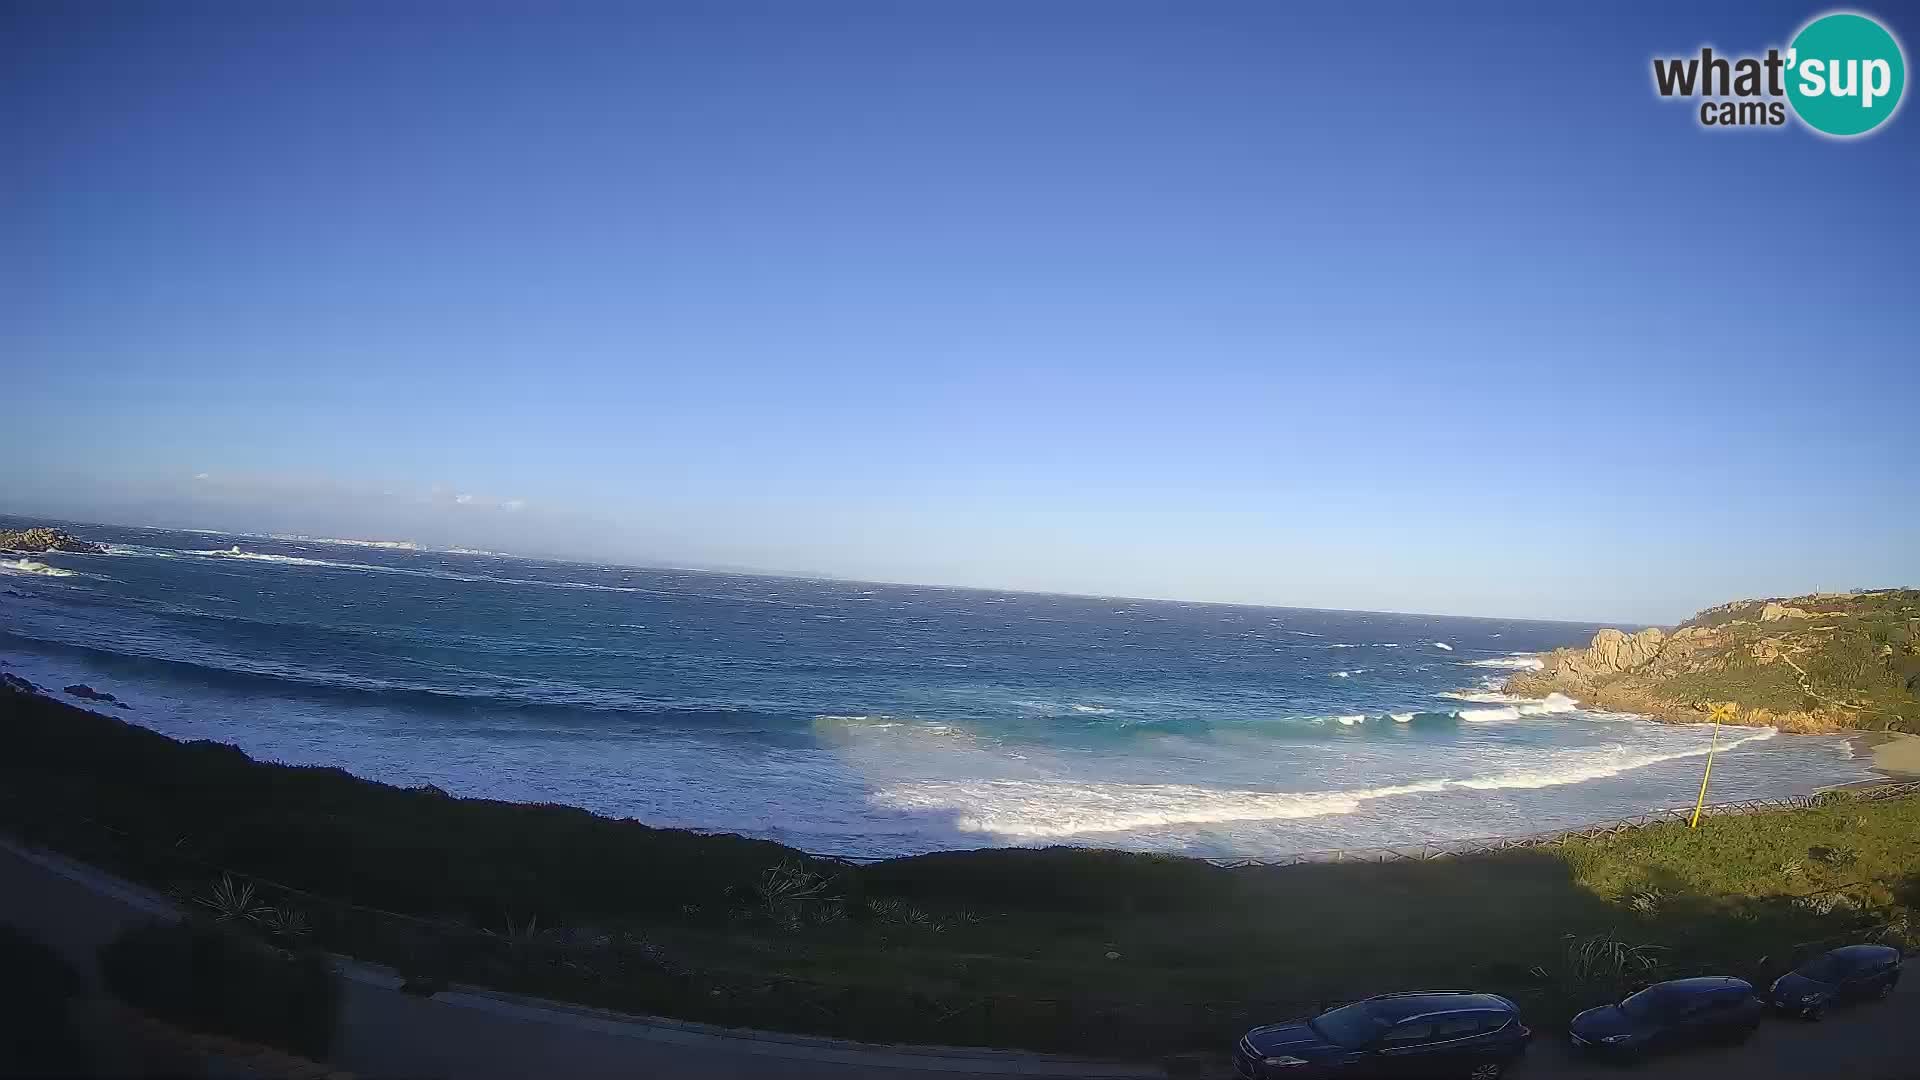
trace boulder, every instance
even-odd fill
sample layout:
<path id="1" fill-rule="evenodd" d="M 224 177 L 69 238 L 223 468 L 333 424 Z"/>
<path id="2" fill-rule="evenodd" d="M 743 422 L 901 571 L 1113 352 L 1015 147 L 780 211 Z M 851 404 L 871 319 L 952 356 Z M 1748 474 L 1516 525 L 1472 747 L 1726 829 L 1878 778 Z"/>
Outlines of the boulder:
<path id="1" fill-rule="evenodd" d="M 66 694 L 88 700 L 118 704 L 118 699 L 110 693 L 96 691 L 84 684 L 75 684 L 64 687 Z"/>
<path id="2" fill-rule="evenodd" d="M 1773 602 L 1767 602 L 1762 609 L 1758 619 L 1763 622 L 1772 622 L 1787 618 L 1810 618 L 1812 614 L 1803 609 Z"/>

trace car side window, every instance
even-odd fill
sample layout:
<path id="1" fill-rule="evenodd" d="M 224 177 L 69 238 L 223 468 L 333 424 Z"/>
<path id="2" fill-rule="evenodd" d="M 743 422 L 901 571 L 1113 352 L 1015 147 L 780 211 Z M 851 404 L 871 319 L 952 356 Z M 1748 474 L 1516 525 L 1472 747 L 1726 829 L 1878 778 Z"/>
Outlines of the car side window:
<path id="1" fill-rule="evenodd" d="M 1434 1041 L 1444 1041 L 1472 1037 L 1492 1029 L 1487 1025 L 1487 1016 L 1476 1014 L 1440 1019 L 1435 1024 Z"/>
<path id="2" fill-rule="evenodd" d="M 1436 1024 L 1431 1021 L 1410 1021 L 1391 1028 L 1382 1038 L 1380 1044 L 1382 1048 L 1398 1048 L 1418 1045 L 1434 1041 Z"/>

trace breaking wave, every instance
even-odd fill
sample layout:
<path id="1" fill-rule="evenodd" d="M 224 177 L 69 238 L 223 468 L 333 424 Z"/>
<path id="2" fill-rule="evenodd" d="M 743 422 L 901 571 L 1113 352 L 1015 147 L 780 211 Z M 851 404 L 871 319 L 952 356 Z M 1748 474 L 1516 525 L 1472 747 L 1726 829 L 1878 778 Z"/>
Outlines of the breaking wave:
<path id="1" fill-rule="evenodd" d="M 57 567 L 38 561 L 23 558 L 16 560 L 0 560 L 0 569 L 10 572 L 62 578 L 80 576 L 78 572 Z"/>
<path id="2" fill-rule="evenodd" d="M 1670 761 L 1708 754 L 1704 746 L 1668 752 L 1633 752 L 1623 747 L 1558 755 L 1555 764 L 1536 769 L 1518 769 L 1462 778 L 1443 778 L 1361 789 L 1294 793 L 1212 789 L 1180 784 L 1093 784 L 1013 779 L 982 781 L 941 780 L 892 785 L 869 796 L 873 805 L 893 811 L 951 813 L 959 831 L 990 834 L 1020 843 L 1175 827 L 1305 818 L 1351 814 L 1371 800 L 1438 793 L 1450 790 L 1523 790 L 1584 783 Z M 1721 752 L 1775 737 L 1774 729 L 1764 728 L 1721 743 Z"/>
<path id="3" fill-rule="evenodd" d="M 1544 665 L 1544 661 L 1538 656 L 1527 654 L 1513 654 L 1504 657 L 1476 660 L 1465 662 L 1470 666 L 1486 668 L 1494 668 L 1516 670 L 1540 670 Z"/>
<path id="4" fill-rule="evenodd" d="M 1463 722 L 1488 722 L 1516 720 L 1524 716 L 1530 716 L 1572 712 L 1578 708 L 1578 702 L 1562 694 L 1554 693 L 1543 699 L 1533 700 L 1522 700 L 1518 703 L 1495 708 L 1461 710 L 1456 714 Z"/>

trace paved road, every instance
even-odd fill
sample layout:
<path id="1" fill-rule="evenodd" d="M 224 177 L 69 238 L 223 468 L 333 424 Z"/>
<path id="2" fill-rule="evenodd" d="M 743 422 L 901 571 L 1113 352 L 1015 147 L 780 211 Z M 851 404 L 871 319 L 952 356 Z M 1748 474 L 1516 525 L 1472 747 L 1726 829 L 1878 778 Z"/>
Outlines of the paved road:
<path id="1" fill-rule="evenodd" d="M 701 1078 L 712 1080 L 818 1080 L 867 1076 L 880 1080 L 1001 1080 L 1012 1075 L 1145 1078 L 1163 1075 L 1158 1069 L 1111 1067 L 1014 1053 L 919 1051 L 653 1021 L 504 995 L 454 992 L 423 999 L 397 993 L 397 979 L 380 970 L 348 964 L 337 1065 L 374 1077 L 438 1077 L 447 1080 L 509 1080 L 527 1076 Z M 1888 1001 L 1831 1013 L 1821 1024 L 1770 1020 L 1745 1047 L 1685 1053 L 1629 1069 L 1579 1060 L 1556 1036 L 1543 1030 L 1520 1075 L 1542 1080 L 1920 1080 L 1920 978 L 1913 978 Z M 94 950 L 123 924 L 173 911 L 163 897 L 56 857 L 26 854 L 0 841 L 0 919 L 24 927 L 60 950 L 82 971 L 92 971 Z"/>

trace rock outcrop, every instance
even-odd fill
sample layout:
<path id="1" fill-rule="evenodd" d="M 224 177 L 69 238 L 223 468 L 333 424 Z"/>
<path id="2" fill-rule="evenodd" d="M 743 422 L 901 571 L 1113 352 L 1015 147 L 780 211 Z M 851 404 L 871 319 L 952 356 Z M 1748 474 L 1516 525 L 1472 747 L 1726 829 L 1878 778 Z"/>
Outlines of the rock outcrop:
<path id="1" fill-rule="evenodd" d="M 97 691 L 84 684 L 73 684 L 64 688 L 64 693 L 87 700 L 118 703 L 118 699 L 111 693 Z"/>
<path id="2" fill-rule="evenodd" d="M 0 531 L 0 549 L 29 553 L 41 553 L 50 551 L 89 554 L 106 554 L 106 549 L 102 546 L 81 540 L 63 531 L 45 527 L 35 527 L 24 530 L 14 531 Z"/>
<path id="3" fill-rule="evenodd" d="M 1668 638 L 1660 628 L 1650 628 L 1631 634 L 1612 628 L 1599 630 L 1585 650 L 1560 649 L 1548 655 L 1539 671 L 1515 676 L 1514 684 L 1526 683 L 1528 689 L 1540 687 L 1563 690 L 1590 690 L 1608 677 L 1633 671 L 1648 664 L 1660 654 Z"/>
<path id="4" fill-rule="evenodd" d="M 1506 683 L 1506 692 L 1536 697 L 1559 691 L 1599 708 L 1638 713 L 1681 722 L 1706 719 L 1713 704 L 1729 702 L 1737 707 L 1741 723 L 1771 724 L 1790 731 L 1830 731 L 1854 728 L 1920 731 L 1920 590 L 1882 590 L 1840 595 L 1741 601 L 1708 609 L 1674 630 L 1599 630 L 1587 647 L 1560 649 L 1544 656 L 1539 670 L 1518 673 Z"/>

